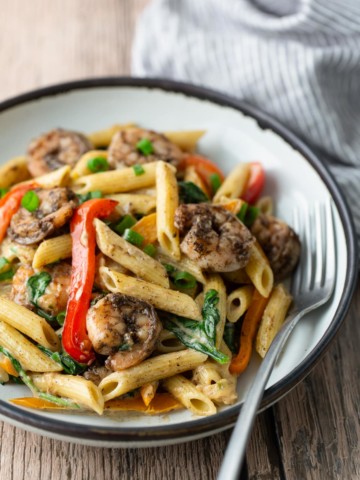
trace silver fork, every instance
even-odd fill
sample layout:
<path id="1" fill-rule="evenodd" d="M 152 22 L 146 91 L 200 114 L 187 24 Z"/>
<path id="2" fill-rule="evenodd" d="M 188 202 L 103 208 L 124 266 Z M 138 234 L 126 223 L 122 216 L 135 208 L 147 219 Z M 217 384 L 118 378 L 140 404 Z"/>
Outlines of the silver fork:
<path id="1" fill-rule="evenodd" d="M 267 353 L 260 366 L 243 405 L 228 445 L 217 480 L 237 480 L 242 466 L 248 441 L 257 412 L 268 380 L 275 364 L 289 336 L 300 319 L 307 313 L 319 307 L 329 300 L 334 289 L 336 274 L 336 252 L 332 202 L 330 198 L 325 204 L 316 204 L 311 211 L 298 210 L 294 211 L 293 227 L 298 233 L 302 243 L 302 251 L 299 265 L 293 277 L 291 288 L 291 292 L 294 298 L 293 306 L 287 318 L 282 327 L 275 337 Z"/>

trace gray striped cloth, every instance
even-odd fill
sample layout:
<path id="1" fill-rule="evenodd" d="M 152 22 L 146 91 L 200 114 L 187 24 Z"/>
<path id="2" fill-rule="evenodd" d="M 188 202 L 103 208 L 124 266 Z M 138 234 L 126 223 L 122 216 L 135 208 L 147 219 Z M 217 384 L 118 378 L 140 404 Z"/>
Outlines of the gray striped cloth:
<path id="1" fill-rule="evenodd" d="M 271 114 L 309 143 L 322 159 L 327 162 L 346 195 L 353 214 L 360 242 L 360 2 L 356 0 L 155 0 L 150 3 L 141 16 L 137 26 L 132 59 L 132 71 L 135 76 L 159 76 L 185 81 L 219 90 L 244 100 Z"/>

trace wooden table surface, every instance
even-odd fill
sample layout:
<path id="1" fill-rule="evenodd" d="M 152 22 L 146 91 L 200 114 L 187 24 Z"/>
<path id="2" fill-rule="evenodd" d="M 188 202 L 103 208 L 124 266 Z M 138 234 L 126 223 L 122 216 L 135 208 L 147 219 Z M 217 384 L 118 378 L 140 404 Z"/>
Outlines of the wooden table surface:
<path id="1" fill-rule="evenodd" d="M 360 379 L 359 358 L 360 332 L 360 283 L 343 327 L 325 355 L 306 379 L 273 407 L 258 416 L 247 454 L 250 479 L 318 480 L 339 479 L 360 479 L 359 432 Z M 39 87 L 65 81 L 88 77 L 130 74 L 131 46 L 136 19 L 147 0 L 0 0 L 0 100 Z M 229 436 L 228 432 L 190 443 L 160 448 L 123 450 L 86 447 L 41 437 L 0 422 L 0 480 L 68 479 L 75 480 L 98 479 L 215 479 Z"/>

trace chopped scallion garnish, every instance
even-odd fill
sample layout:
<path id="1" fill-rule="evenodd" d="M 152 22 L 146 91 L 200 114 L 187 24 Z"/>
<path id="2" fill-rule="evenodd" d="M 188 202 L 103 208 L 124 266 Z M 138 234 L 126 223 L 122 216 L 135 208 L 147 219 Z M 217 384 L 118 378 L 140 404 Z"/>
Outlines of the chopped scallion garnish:
<path id="1" fill-rule="evenodd" d="M 153 153 L 154 151 L 153 145 L 151 141 L 145 138 L 143 138 L 136 144 L 136 148 L 144 155 L 147 156 Z"/>
<path id="2" fill-rule="evenodd" d="M 59 325 L 62 326 L 64 325 L 65 317 L 66 317 L 66 313 L 67 312 L 63 311 L 59 313 L 58 313 L 56 317 L 56 319 Z"/>
<path id="3" fill-rule="evenodd" d="M 144 237 L 140 234 L 129 228 L 127 228 L 124 233 L 123 238 L 130 243 L 138 247 L 140 247 L 143 241 L 144 241 Z"/>
<path id="4" fill-rule="evenodd" d="M 125 215 L 118 224 L 116 224 L 113 228 L 118 234 L 123 235 L 126 229 L 130 229 L 137 221 L 132 215 Z"/>
<path id="5" fill-rule="evenodd" d="M 149 244 L 145 246 L 143 250 L 145 253 L 152 257 L 155 255 L 156 251 L 156 247 L 152 244 Z"/>
<path id="6" fill-rule="evenodd" d="M 216 173 L 212 174 L 209 177 L 212 188 L 213 193 L 216 193 L 217 191 L 221 185 L 221 180 L 220 176 Z"/>
<path id="7" fill-rule="evenodd" d="M 109 164 L 106 158 L 105 157 L 97 156 L 99 157 L 95 157 L 88 160 L 87 165 L 88 169 L 93 173 L 97 173 L 102 172 L 109 170 Z"/>
<path id="8" fill-rule="evenodd" d="M 190 289 L 195 287 L 197 282 L 196 281 L 195 277 L 194 277 L 189 273 L 185 271 L 178 271 L 180 272 L 176 272 L 173 276 L 175 286 L 182 289 Z"/>
<path id="9" fill-rule="evenodd" d="M 9 264 L 9 261 L 4 257 L 0 257 L 0 270 L 2 270 L 5 266 Z"/>
<path id="10" fill-rule="evenodd" d="M 6 194 L 7 193 L 9 192 L 9 188 L 0 188 L 0 198 L 3 198 Z"/>
<path id="11" fill-rule="evenodd" d="M 243 224 L 249 228 L 250 228 L 259 214 L 260 213 L 260 209 L 258 207 L 252 206 L 245 202 L 244 202 L 241 207 L 239 213 L 238 211 L 237 217 Z"/>
<path id="12" fill-rule="evenodd" d="M 3 281 L 12 279 L 15 273 L 16 272 L 12 269 L 9 270 L 1 273 L 0 274 L 0 281 Z"/>
<path id="13" fill-rule="evenodd" d="M 133 170 L 136 176 L 144 175 L 145 171 L 142 165 L 136 164 L 137 165 L 133 165 Z"/>
<path id="14" fill-rule="evenodd" d="M 22 198 L 21 202 L 21 206 L 23 207 L 30 212 L 31 212 L 35 211 L 38 207 L 40 203 L 40 200 L 38 196 L 35 191 L 31 190 L 27 191 Z"/>

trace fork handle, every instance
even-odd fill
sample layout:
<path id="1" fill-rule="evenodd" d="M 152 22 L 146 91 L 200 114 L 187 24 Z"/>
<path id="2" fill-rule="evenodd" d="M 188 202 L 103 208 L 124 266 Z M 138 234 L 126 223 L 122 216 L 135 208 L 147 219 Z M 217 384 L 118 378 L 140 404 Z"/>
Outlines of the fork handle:
<path id="1" fill-rule="evenodd" d="M 258 408 L 261 402 L 266 385 L 276 361 L 286 342 L 291 332 L 304 312 L 295 312 L 289 316 L 272 342 L 270 347 L 265 357 L 261 363 L 260 367 L 250 388 L 244 404 L 242 405 L 241 412 L 236 423 L 226 451 L 218 477 L 218 480 L 238 480 L 241 469 L 244 459 L 247 445 Z"/>

